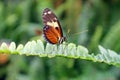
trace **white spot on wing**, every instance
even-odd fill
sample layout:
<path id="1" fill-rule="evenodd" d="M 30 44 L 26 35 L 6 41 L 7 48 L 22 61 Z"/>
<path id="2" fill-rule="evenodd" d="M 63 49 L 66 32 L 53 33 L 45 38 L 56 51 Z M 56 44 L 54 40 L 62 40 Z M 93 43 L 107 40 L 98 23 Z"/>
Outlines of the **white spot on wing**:
<path id="1" fill-rule="evenodd" d="M 44 14 L 45 15 L 47 15 L 46 11 Z"/>
<path id="2" fill-rule="evenodd" d="M 59 27 L 58 23 L 53 21 L 51 22 L 47 22 L 47 25 L 51 26 L 55 28 L 55 27 Z"/>
<path id="3" fill-rule="evenodd" d="M 57 20 L 56 16 L 54 19 L 55 20 Z"/>
<path id="4" fill-rule="evenodd" d="M 53 12 L 49 11 L 48 10 L 48 14 L 51 14 Z"/>

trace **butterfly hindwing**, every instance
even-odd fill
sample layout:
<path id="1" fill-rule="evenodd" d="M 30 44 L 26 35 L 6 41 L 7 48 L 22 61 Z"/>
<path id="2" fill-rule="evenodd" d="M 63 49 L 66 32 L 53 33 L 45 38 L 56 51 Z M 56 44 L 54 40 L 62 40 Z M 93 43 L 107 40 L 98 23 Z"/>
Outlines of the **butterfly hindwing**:
<path id="1" fill-rule="evenodd" d="M 58 40 L 56 36 L 57 36 L 57 33 L 55 33 L 54 28 L 50 27 L 46 25 L 46 27 L 45 25 L 43 30 L 45 39 L 50 43 L 54 44 L 58 43 Z"/>

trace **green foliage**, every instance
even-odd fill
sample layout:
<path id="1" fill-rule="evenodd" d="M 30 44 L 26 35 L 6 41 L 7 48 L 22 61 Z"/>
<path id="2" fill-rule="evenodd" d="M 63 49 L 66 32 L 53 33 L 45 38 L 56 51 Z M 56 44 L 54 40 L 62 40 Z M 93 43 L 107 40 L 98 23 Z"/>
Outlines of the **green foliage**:
<path id="1" fill-rule="evenodd" d="M 120 44 L 119 42 L 120 36 L 117 36 L 119 33 L 120 29 L 120 21 L 118 21 L 115 25 L 114 24 L 106 35 L 104 39 L 103 38 L 103 43 L 101 43 L 105 46 L 109 46 L 109 48 L 112 48 L 112 46 L 114 50 L 119 51 L 119 45 L 120 47 L 119 43 Z M 113 39 L 114 39 L 114 40 L 113 41 Z M 116 36 L 115 36 L 115 35 L 116 35 Z"/>
<path id="2" fill-rule="evenodd" d="M 54 45 L 52 45 L 48 43 L 44 49 L 44 47 L 43 42 L 42 44 L 41 40 L 37 40 L 37 42 L 33 41 L 29 41 L 24 47 L 22 44 L 18 45 L 18 47 L 15 46 L 17 45 L 13 42 L 11 43 L 9 47 L 8 47 L 6 43 L 2 43 L 2 45 L 0 47 L 0 53 L 15 54 L 23 55 L 23 54 L 28 56 L 32 55 L 36 55 L 42 57 L 49 57 L 49 58 L 57 56 L 61 56 L 71 58 L 76 58 L 74 59 L 78 58 L 88 60 L 92 60 L 94 62 L 104 62 L 108 64 L 113 64 L 111 65 L 119 66 L 120 68 L 120 55 L 119 55 L 115 52 L 111 50 L 103 48 L 102 46 L 99 46 L 100 53 L 96 55 L 92 54 L 90 56 L 88 49 L 84 47 L 79 45 L 77 47 L 75 44 L 71 43 L 70 42 L 67 46 L 65 43 L 58 45 L 60 46 Z"/>

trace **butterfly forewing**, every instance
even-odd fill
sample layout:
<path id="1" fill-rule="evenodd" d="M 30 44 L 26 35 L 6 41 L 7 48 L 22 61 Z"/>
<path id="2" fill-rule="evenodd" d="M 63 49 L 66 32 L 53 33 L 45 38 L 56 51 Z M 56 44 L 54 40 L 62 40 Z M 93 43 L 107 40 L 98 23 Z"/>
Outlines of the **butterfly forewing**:
<path id="1" fill-rule="evenodd" d="M 58 42 L 62 40 L 63 42 L 62 37 L 63 39 L 63 35 L 62 31 L 61 26 L 56 16 L 50 9 L 46 8 L 45 10 L 44 8 L 43 15 L 42 14 L 43 18 L 44 28 L 43 29 L 44 35 L 47 41 L 53 44 L 55 44 L 60 43 Z"/>

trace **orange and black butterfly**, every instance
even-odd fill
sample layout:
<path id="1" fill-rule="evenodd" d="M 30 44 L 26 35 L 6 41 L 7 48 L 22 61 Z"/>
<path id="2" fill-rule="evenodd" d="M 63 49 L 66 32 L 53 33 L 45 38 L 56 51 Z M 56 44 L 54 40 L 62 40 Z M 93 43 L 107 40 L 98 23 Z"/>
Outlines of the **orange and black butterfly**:
<path id="1" fill-rule="evenodd" d="M 65 42 L 65 37 L 63 35 L 62 29 L 60 24 L 55 14 L 48 8 L 44 9 L 42 17 L 44 25 L 43 32 L 45 38 L 47 42 L 51 43 L 52 44 L 61 44 L 64 40 Z"/>

